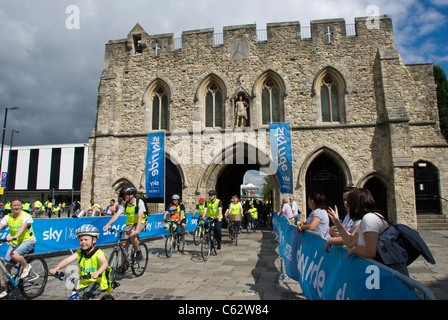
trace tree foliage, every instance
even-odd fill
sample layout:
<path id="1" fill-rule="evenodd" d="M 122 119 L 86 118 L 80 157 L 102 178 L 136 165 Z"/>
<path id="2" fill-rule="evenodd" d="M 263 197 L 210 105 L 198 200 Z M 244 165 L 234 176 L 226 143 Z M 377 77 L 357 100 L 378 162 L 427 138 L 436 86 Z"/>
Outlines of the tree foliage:
<path id="1" fill-rule="evenodd" d="M 264 201 L 268 201 L 271 202 L 272 200 L 272 184 L 271 180 L 269 176 L 265 176 L 264 178 L 265 184 L 263 185 L 262 194 Z"/>
<path id="2" fill-rule="evenodd" d="M 442 133 L 446 140 L 448 140 L 448 82 L 444 71 L 441 66 L 435 64 L 433 68 L 435 80 L 437 87 L 437 102 L 439 114 L 440 124 L 440 129 Z"/>

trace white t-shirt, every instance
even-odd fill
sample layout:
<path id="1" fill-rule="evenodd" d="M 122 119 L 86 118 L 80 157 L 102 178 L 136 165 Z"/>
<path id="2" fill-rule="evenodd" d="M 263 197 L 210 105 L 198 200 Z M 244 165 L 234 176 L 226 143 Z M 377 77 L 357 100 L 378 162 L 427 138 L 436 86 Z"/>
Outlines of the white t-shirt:
<path id="1" fill-rule="evenodd" d="M 26 223 L 28 224 L 32 224 L 34 222 L 32 218 L 29 214 L 27 214 L 22 217 L 22 224 Z M 0 222 L 2 225 L 7 226 L 8 224 L 8 215 L 5 215 L 1 221 Z"/>
<path id="2" fill-rule="evenodd" d="M 284 203 L 286 204 L 283 204 L 282 210 L 284 214 L 288 220 L 294 217 L 293 216 L 293 215 L 291 207 L 289 203 Z"/>
<path id="3" fill-rule="evenodd" d="M 294 201 L 290 204 L 291 206 L 291 207 L 293 214 L 294 217 L 298 216 L 298 206 L 296 202 Z"/>
<path id="4" fill-rule="evenodd" d="M 144 200 L 140 199 L 143 201 L 139 201 L 138 206 L 138 212 L 146 212 L 145 206 L 143 202 Z M 121 215 L 122 214 L 125 212 L 124 202 L 123 205 L 120 206 L 118 211 Z M 136 198 L 133 198 L 134 202 L 136 201 Z M 131 206 L 134 204 L 130 204 L 129 202 L 129 206 Z"/>
<path id="5" fill-rule="evenodd" d="M 380 217 L 373 213 L 366 213 L 361 220 L 361 221 L 360 225 L 357 231 L 358 235 L 357 245 L 360 246 L 366 246 L 364 235 L 365 232 L 374 232 L 380 234 L 385 230 L 389 227 L 388 226 L 387 222 L 380 218 Z"/>

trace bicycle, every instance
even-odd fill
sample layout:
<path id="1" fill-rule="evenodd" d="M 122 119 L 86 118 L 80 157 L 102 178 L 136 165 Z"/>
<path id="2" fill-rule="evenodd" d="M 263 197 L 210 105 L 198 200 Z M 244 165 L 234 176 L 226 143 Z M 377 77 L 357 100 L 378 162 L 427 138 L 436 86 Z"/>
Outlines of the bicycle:
<path id="1" fill-rule="evenodd" d="M 247 213 L 246 216 L 247 221 L 246 228 L 247 232 L 250 233 L 251 231 L 255 233 L 256 229 L 256 219 L 253 218 L 250 213 Z"/>
<path id="2" fill-rule="evenodd" d="M 238 237 L 239 227 L 239 223 L 241 220 L 241 215 L 239 214 L 237 215 L 230 215 L 230 220 L 228 228 L 229 232 L 229 236 L 231 240 L 235 240 L 235 246 L 239 245 L 238 244 Z"/>
<path id="3" fill-rule="evenodd" d="M 86 292 L 83 297 L 83 299 L 80 299 L 79 295 L 76 288 L 78 284 L 75 284 L 76 280 L 84 279 L 88 279 L 91 278 L 91 274 L 89 272 L 88 274 L 83 276 L 77 277 L 66 276 L 63 272 L 56 272 L 53 276 L 58 279 L 67 283 L 67 279 L 68 281 L 69 279 L 73 286 L 72 292 L 68 300 L 89 300 L 90 292 Z M 101 300 L 115 300 L 115 298 L 110 294 L 106 292 L 99 295 L 98 299 Z"/>
<path id="4" fill-rule="evenodd" d="M 167 225 L 168 224 L 170 232 L 167 236 L 165 240 L 165 252 L 167 257 L 170 258 L 175 248 L 177 247 L 178 251 L 182 253 L 184 251 L 185 241 L 184 235 L 180 234 L 180 229 L 181 229 L 177 222 L 177 221 L 170 220 L 166 220 Z"/>
<path id="5" fill-rule="evenodd" d="M 48 272 L 48 267 L 45 260 L 41 257 L 30 255 L 34 250 L 28 254 L 24 255 L 25 261 L 31 266 L 31 270 L 28 276 L 24 279 L 19 278 L 21 277 L 23 267 L 19 264 L 13 265 L 11 266 L 16 270 L 15 274 L 6 268 L 5 264 L 10 264 L 5 259 L 0 257 L 0 269 L 7 278 L 8 280 L 6 284 L 8 295 L 15 289 L 18 288 L 25 299 L 33 299 L 41 295 L 44 291 L 47 282 Z M 1 243 L 7 242 L 4 238 L 0 242 Z"/>
<path id="6" fill-rule="evenodd" d="M 197 218 L 198 222 L 197 226 L 194 231 L 193 236 L 193 241 L 196 246 L 200 245 L 205 232 L 204 223 L 204 221 L 202 217 L 201 216 Z"/>
<path id="7" fill-rule="evenodd" d="M 122 240 L 122 234 L 126 231 L 109 228 L 108 232 L 113 232 L 118 233 L 118 238 L 115 244 L 109 260 L 109 265 L 112 269 L 110 274 L 112 286 L 113 290 L 120 285 L 116 280 L 118 274 L 124 275 L 130 266 L 133 274 L 137 277 L 142 276 L 146 269 L 148 261 L 148 251 L 147 247 L 144 243 L 139 240 L 139 245 L 143 258 L 141 259 L 136 259 L 136 254 L 135 249 L 131 244 L 132 248 L 131 253 L 129 256 L 127 249 L 124 248 L 123 243 L 127 242 L 130 243 L 130 240 Z"/>
<path id="8" fill-rule="evenodd" d="M 208 217 L 205 223 L 205 232 L 203 237 L 201 241 L 201 254 L 204 261 L 207 261 L 209 258 L 213 250 L 214 255 L 218 255 L 219 251 L 217 247 L 217 241 L 215 237 L 215 223 L 217 220 L 217 218 L 212 219 Z"/>

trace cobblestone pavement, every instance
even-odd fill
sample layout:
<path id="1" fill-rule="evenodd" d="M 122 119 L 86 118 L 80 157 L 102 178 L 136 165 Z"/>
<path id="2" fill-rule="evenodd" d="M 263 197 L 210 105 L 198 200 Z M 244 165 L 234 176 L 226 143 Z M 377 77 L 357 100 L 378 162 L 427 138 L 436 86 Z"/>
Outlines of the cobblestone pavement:
<path id="1" fill-rule="evenodd" d="M 164 239 L 160 238 L 146 242 L 149 252 L 149 260 L 148 267 L 144 275 L 138 278 L 134 277 L 130 271 L 120 280 L 120 286 L 113 291 L 114 297 L 119 300 L 306 300 L 297 281 L 282 277 L 282 265 L 278 259 L 278 250 L 274 231 L 266 229 L 258 230 L 254 233 L 248 234 L 244 231 L 240 236 L 237 247 L 228 237 L 227 230 L 223 229 L 222 251 L 216 256 L 211 256 L 208 262 L 204 262 L 200 253 L 200 246 L 195 246 L 191 236 L 187 236 L 184 253 L 174 252 L 171 258 L 166 258 L 164 250 Z M 448 299 L 448 255 L 447 248 L 448 230 L 441 231 L 420 231 L 421 235 L 428 245 L 436 261 L 436 266 L 428 265 L 422 258 L 418 258 L 409 268 L 410 275 L 414 279 L 429 287 L 437 299 L 442 300 Z M 50 276 L 45 291 L 37 300 L 66 300 L 70 293 L 65 287 L 64 283 Z M 63 257 L 46 258 L 49 268 L 54 267 Z M 23 299 L 16 290 L 10 298 L 14 300 Z M 111 248 L 105 248 L 105 252 L 110 256 Z"/>
<path id="2" fill-rule="evenodd" d="M 434 257 L 436 264 L 432 265 L 427 263 L 421 256 L 408 267 L 411 278 L 427 286 L 433 293 L 437 300 L 448 300 L 448 230 L 422 230 L 418 232 L 425 241 Z"/>

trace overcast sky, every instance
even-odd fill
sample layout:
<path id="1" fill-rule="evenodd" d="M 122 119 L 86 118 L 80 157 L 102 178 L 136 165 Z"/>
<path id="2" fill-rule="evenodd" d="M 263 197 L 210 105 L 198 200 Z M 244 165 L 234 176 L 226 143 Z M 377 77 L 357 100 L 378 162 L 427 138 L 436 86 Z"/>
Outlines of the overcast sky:
<path id="1" fill-rule="evenodd" d="M 302 26 L 308 26 L 311 20 L 333 18 L 344 18 L 347 23 L 354 23 L 354 18 L 372 15 L 369 5 L 377 6 L 380 15 L 387 14 L 393 19 L 395 43 L 405 63 L 438 63 L 448 72 L 448 0 L 434 0 L 422 1 L 406 0 L 384 1 L 345 0 L 341 1 L 265 0 L 138 0 L 118 1 L 110 0 L 0 0 L 0 124 L 4 117 L 4 109 L 19 105 L 20 111 L 8 111 L 5 145 L 9 144 L 12 128 L 21 132 L 14 135 L 14 145 L 33 145 L 75 143 L 86 143 L 95 122 L 98 81 L 103 68 L 105 44 L 110 40 L 124 39 L 138 21 L 149 35 L 169 33 L 174 33 L 175 37 L 180 37 L 183 31 L 207 28 L 214 28 L 215 32 L 221 33 L 223 27 L 256 23 L 258 29 L 265 29 L 268 22 L 300 21 Z M 79 29 L 68 29 L 65 22 L 71 15 L 65 12 L 70 5 L 76 5 L 79 9 Z"/>

